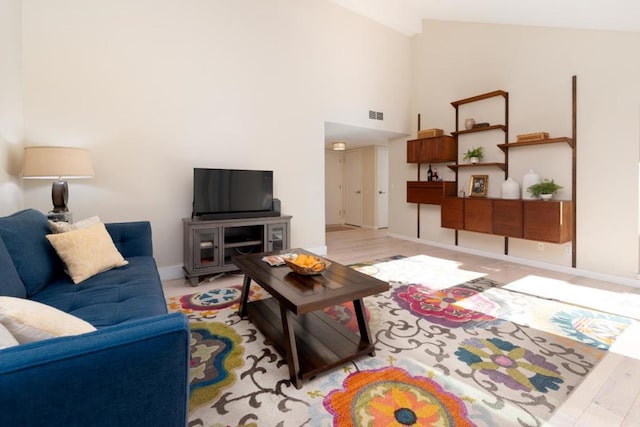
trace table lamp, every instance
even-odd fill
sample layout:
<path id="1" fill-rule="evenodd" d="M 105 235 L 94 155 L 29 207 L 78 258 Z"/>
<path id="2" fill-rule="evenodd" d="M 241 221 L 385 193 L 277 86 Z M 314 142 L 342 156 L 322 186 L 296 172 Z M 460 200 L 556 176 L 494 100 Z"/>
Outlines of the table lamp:
<path id="1" fill-rule="evenodd" d="M 34 147 L 24 147 L 23 179 L 54 179 L 52 189 L 53 213 L 61 213 L 68 212 L 67 202 L 68 198 L 68 185 L 66 179 L 92 178 L 94 174 L 92 162 L 87 150 L 72 147 L 34 146 Z"/>

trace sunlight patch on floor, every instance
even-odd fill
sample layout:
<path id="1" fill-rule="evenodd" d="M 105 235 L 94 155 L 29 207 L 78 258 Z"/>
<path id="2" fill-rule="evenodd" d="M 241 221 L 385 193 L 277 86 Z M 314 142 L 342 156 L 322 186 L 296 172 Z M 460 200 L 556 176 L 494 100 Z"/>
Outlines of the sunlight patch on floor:
<path id="1" fill-rule="evenodd" d="M 505 289 L 528 294 L 544 298 L 567 302 L 572 304 L 589 308 L 634 319 L 640 320 L 640 294 L 624 293 L 604 290 L 572 284 L 562 280 L 552 279 L 534 275 L 531 275 L 512 282 L 504 286 Z"/>
<path id="2" fill-rule="evenodd" d="M 624 356 L 640 360 L 640 346 L 637 339 L 640 333 L 640 295 L 631 293 L 624 293 L 599 289 L 573 284 L 560 280 L 531 275 L 505 285 L 503 289 L 547 299 L 549 303 L 565 302 L 574 306 L 587 308 L 614 315 L 625 317 L 631 321 L 627 328 L 618 335 L 608 351 Z"/>
<path id="3" fill-rule="evenodd" d="M 472 271 L 464 270 L 460 268 L 460 262 L 439 258 L 432 257 L 425 255 L 418 255 L 410 257 L 379 263 L 371 266 L 359 267 L 358 270 L 364 273 L 372 275 L 381 280 L 386 281 L 392 284 L 423 284 L 428 285 L 430 289 L 445 289 L 455 285 L 459 285 L 474 279 L 486 276 L 486 274 Z"/>

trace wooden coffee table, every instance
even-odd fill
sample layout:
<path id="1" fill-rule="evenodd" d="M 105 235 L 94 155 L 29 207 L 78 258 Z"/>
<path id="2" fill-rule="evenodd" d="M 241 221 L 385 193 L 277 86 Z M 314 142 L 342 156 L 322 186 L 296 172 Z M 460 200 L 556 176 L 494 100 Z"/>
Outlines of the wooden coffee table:
<path id="1" fill-rule="evenodd" d="M 294 272 L 285 265 L 273 267 L 261 260 L 263 256 L 290 252 L 290 251 L 264 253 L 235 256 L 233 262 L 244 274 L 243 288 L 238 314 L 243 318 L 248 317 L 287 360 L 291 379 L 298 390 L 302 385 L 302 381 L 313 377 L 319 373 L 342 365 L 365 354 L 375 355 L 362 298 L 390 290 L 387 283 L 333 261 L 330 267 L 320 275 L 306 276 Z M 359 335 L 324 314 L 322 309 L 350 301 L 353 303 L 359 329 Z M 248 302 L 249 289 L 252 279 L 274 298 Z M 293 249 L 298 252 L 305 253 L 299 249 Z"/>

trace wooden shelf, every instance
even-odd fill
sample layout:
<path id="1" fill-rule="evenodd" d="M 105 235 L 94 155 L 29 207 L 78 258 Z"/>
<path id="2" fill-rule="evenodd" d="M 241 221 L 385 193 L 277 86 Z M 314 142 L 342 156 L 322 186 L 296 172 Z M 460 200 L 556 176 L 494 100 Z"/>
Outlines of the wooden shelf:
<path id="1" fill-rule="evenodd" d="M 503 144 L 498 144 L 499 148 L 506 153 L 510 148 L 515 148 L 528 146 L 548 144 L 562 143 L 566 143 L 572 148 L 574 148 L 574 142 L 572 138 L 566 137 L 560 137 L 556 138 L 553 138 L 534 141 L 516 142 L 507 143 Z"/>
<path id="2" fill-rule="evenodd" d="M 262 240 L 247 240 L 249 241 L 231 242 L 225 242 L 225 247 L 228 248 L 238 248 L 242 247 L 258 245 L 262 245 Z"/>
<path id="3" fill-rule="evenodd" d="M 475 102 L 487 99 L 500 96 L 506 98 L 508 97 L 508 93 L 505 91 L 499 90 L 494 91 L 479 95 L 451 102 L 454 107 L 464 104 Z"/>
<path id="4" fill-rule="evenodd" d="M 452 135 L 461 135 L 480 132 L 496 130 L 500 129 L 501 130 L 506 132 L 507 128 L 505 125 L 489 125 L 491 126 L 486 126 L 469 129 L 468 129 L 457 131 L 452 132 Z"/>
<path id="5" fill-rule="evenodd" d="M 448 165 L 449 168 L 455 171 L 458 171 L 458 169 L 465 168 L 489 167 L 497 167 L 504 171 L 506 170 L 506 164 L 504 163 L 490 162 L 492 163 L 482 163 L 468 164 L 464 164 Z"/>
<path id="6" fill-rule="evenodd" d="M 315 376 L 320 373 L 342 365 L 346 362 L 374 352 L 375 348 L 373 344 L 369 344 L 361 340 L 359 336 L 329 317 L 321 311 L 316 311 L 305 315 L 297 316 L 291 316 L 292 328 L 295 332 L 295 337 L 301 379 L 306 380 Z M 287 359 L 287 338 L 282 331 L 281 310 L 275 297 L 247 303 L 247 313 L 254 325 L 258 325 L 263 334 L 267 337 L 281 355 Z"/>

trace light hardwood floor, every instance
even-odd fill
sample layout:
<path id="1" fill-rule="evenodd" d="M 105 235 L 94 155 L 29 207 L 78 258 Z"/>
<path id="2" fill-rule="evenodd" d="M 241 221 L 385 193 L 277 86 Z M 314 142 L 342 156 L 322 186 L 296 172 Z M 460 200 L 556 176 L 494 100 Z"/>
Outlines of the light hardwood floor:
<path id="1" fill-rule="evenodd" d="M 611 350 L 548 422 L 549 426 L 559 427 L 570 426 L 640 426 L 640 327 L 633 325 L 618 340 L 621 344 L 619 353 Z M 486 277 L 505 284 L 531 275 L 559 280 L 584 287 L 585 291 L 592 288 L 632 294 L 640 294 L 640 289 L 632 288 L 569 274 L 539 269 L 523 265 L 435 247 L 388 237 L 386 230 L 353 229 L 326 233 L 327 257 L 343 264 L 379 259 L 395 255 L 409 256 L 422 254 L 460 262 L 460 268 L 485 273 Z M 237 274 L 228 274 L 215 280 L 202 282 L 197 288 L 190 287 L 188 280 L 174 280 L 164 282 L 165 295 L 170 296 L 200 292 L 217 287 L 241 284 L 242 277 Z M 637 311 L 640 317 L 640 306 Z"/>

